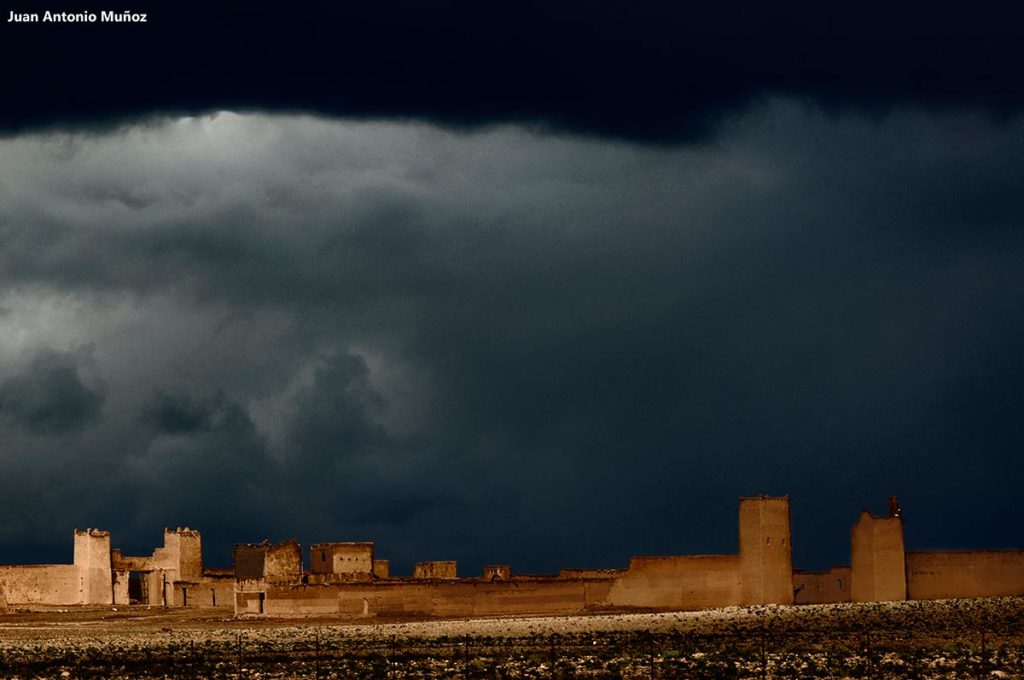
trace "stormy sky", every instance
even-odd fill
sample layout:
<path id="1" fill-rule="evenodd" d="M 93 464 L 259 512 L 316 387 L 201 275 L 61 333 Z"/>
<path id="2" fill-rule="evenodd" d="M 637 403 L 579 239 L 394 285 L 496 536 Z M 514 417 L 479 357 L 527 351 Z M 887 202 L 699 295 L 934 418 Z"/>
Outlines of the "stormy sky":
<path id="1" fill-rule="evenodd" d="M 630 554 L 735 553 L 737 497 L 762 493 L 791 495 L 795 565 L 812 569 L 849 561 L 849 529 L 862 506 L 881 513 L 889 493 L 902 499 L 910 548 L 1024 547 L 1019 481 L 1024 475 L 1024 132 L 1020 11 L 1011 3 L 768 5 L 761 3 L 470 3 L 422 2 L 252 4 L 235 13 L 183 2 L 134 5 L 149 16 L 142 25 L 3 23 L 0 54 L 9 65 L 0 125 L 0 563 L 70 561 L 72 528 L 100 525 L 130 552 L 149 553 L 166 525 L 199 527 L 210 565 L 228 567 L 232 542 L 370 540 L 400 575 L 421 559 L 457 559 L 465 576 L 494 561 L 521 571 L 624 566 Z"/>

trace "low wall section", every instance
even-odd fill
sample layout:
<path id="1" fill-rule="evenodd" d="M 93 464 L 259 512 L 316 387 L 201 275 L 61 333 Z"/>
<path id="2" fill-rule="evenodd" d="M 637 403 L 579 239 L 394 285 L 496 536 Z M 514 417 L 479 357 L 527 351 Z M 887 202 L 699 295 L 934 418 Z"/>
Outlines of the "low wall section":
<path id="1" fill-rule="evenodd" d="M 851 598 L 850 586 L 852 569 L 848 566 L 837 566 L 826 572 L 795 571 L 793 575 L 794 593 L 794 604 L 824 604 L 850 602 Z"/>
<path id="2" fill-rule="evenodd" d="M 531 614 L 574 614 L 602 605 L 607 599 L 610 582 L 606 580 L 544 578 L 540 579 L 518 579 L 502 582 L 472 581 L 391 581 L 372 584 L 348 583 L 297 586 L 267 585 L 264 613 L 271 616 L 335 616 L 350 617 L 373 616 L 435 616 L 444 617 Z"/>
<path id="3" fill-rule="evenodd" d="M 949 598 L 1024 595 L 1024 550 L 997 550 L 993 551 L 947 551 L 907 552 L 908 591 L 910 599 L 944 599 Z"/>
<path id="4" fill-rule="evenodd" d="M 334 583 L 299 585 L 253 583 L 266 592 L 262 613 L 272 616 L 437 616 L 442 617 L 535 614 L 572 614 L 605 607 L 627 607 L 673 609 L 694 609 L 738 605 L 742 599 L 739 556 L 684 556 L 680 557 L 637 557 L 632 559 L 629 570 L 601 578 L 515 577 L 508 581 L 467 580 L 391 580 L 372 583 Z M 258 613 L 256 595 L 244 594 L 239 603 L 239 613 Z"/>
<path id="5" fill-rule="evenodd" d="M 233 606 L 235 591 L 235 581 L 233 577 L 205 577 L 199 582 L 186 582 L 178 581 L 173 584 L 174 600 L 177 606 L 200 607 Z"/>
<path id="6" fill-rule="evenodd" d="M 633 557 L 628 570 L 619 578 L 613 581 L 606 604 L 613 606 L 677 609 L 698 609 L 737 605 L 742 603 L 741 565 L 739 555 L 709 556 Z"/>
<path id="7" fill-rule="evenodd" d="M 22 566 L 0 566 L 0 589 L 9 605 L 26 604 L 39 604 L 60 605 L 83 603 L 82 580 L 79 568 L 74 565 L 26 565 Z"/>
<path id="8" fill-rule="evenodd" d="M 590 569 L 568 568 L 564 568 L 559 571 L 558 578 L 602 578 L 606 579 L 611 578 L 617 578 L 626 573 L 626 569 Z"/>

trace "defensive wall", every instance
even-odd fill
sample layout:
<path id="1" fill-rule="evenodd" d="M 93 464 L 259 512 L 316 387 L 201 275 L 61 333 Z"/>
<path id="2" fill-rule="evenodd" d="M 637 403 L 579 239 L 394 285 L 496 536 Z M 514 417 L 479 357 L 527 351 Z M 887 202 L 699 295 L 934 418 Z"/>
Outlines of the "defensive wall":
<path id="1" fill-rule="evenodd" d="M 7 604 L 44 604 L 53 605 L 86 603 L 82 591 L 82 584 L 78 567 L 74 565 L 27 565 L 23 566 L 0 566 L 0 595 Z"/>
<path id="2" fill-rule="evenodd" d="M 908 599 L 942 599 L 952 597 L 974 597 L 1024 595 L 1024 550 L 995 550 L 991 551 L 947 551 L 907 552 Z"/>
<path id="3" fill-rule="evenodd" d="M 794 572 L 794 602 L 800 604 L 939 599 L 1024 595 L 1024 550 L 930 551 L 906 551 L 904 541 L 903 513 L 895 497 L 890 497 L 888 516 L 876 516 L 863 509 L 851 532 L 851 566 L 835 566 L 828 572 Z"/>
<path id="4" fill-rule="evenodd" d="M 851 566 L 833 566 L 828 572 L 816 572 L 796 570 L 793 577 L 794 589 L 794 604 L 820 604 L 850 602 L 851 598 L 850 586 L 852 574 Z"/>
<path id="5" fill-rule="evenodd" d="M 376 573 L 376 560 L 371 543 L 319 544 L 312 551 L 331 546 L 324 555 L 310 554 L 314 568 L 308 575 L 302 572 L 301 548 L 296 544 L 242 546 L 243 551 L 287 554 L 288 566 L 253 574 L 237 581 L 236 613 L 285 617 L 302 616 L 370 617 L 375 616 L 472 616 L 534 614 L 569 614 L 612 609 L 688 610 L 752 604 L 806 604 L 1011 595 L 1024 595 L 1024 550 L 981 551 L 909 552 L 905 550 L 903 516 L 895 497 L 890 498 L 888 515 L 876 516 L 864 510 L 851 530 L 851 565 L 836 565 L 826 572 L 793 571 L 789 498 L 760 497 L 739 499 L 739 553 L 734 555 L 640 556 L 631 558 L 626 569 L 562 569 L 557 576 L 515 575 L 509 565 L 487 565 L 481 576 L 459 577 L 455 562 L 420 562 L 411 577 L 392 577 Z"/>
<path id="6" fill-rule="evenodd" d="M 86 604 L 113 604 L 113 598 L 109 532 L 95 529 L 74 530 L 73 539 L 73 564 L 0 566 L 0 594 L 7 605 L 28 604 L 55 605 Z"/>
<path id="7" fill-rule="evenodd" d="M 411 578 L 378 576 L 372 543 L 316 544 L 310 548 L 311 573 L 303 574 L 301 550 L 296 543 L 236 545 L 236 613 L 275 616 L 460 616 L 534 614 L 571 614 L 610 608 L 697 609 L 744 604 L 793 604 L 793 593 L 789 498 L 760 497 L 739 499 L 739 554 L 700 556 L 634 556 L 626 569 L 563 569 L 557 576 L 515 575 L 510 565 L 487 565 L 479 577 L 459 578 L 455 561 L 418 562 Z"/>
<path id="8" fill-rule="evenodd" d="M 295 541 L 235 545 L 232 570 L 204 569 L 200 532 L 187 528 L 165 529 L 163 546 L 144 556 L 127 556 L 111 546 L 110 533 L 96 529 L 74 530 L 73 564 L 0 566 L 0 609 L 20 605 L 110 605 L 133 604 L 204 607 L 233 605 L 236 613 L 271 616 L 458 616 L 536 614 L 568 614 L 611 609 L 688 610 L 753 604 L 802 604 L 1024 595 L 1024 550 L 962 551 L 906 551 L 902 510 L 893 497 L 885 517 L 862 511 L 851 531 L 851 563 L 820 572 L 793 570 L 789 498 L 760 496 L 739 499 L 739 553 L 725 555 L 635 556 L 624 569 L 563 569 L 556 575 L 520 575 L 507 564 L 487 564 L 479 576 L 459 577 L 456 561 L 418 562 L 411 577 L 392 576 L 388 560 L 378 558 L 373 542 L 317 543 L 310 547 L 308 571 L 303 565 L 302 547 Z"/>

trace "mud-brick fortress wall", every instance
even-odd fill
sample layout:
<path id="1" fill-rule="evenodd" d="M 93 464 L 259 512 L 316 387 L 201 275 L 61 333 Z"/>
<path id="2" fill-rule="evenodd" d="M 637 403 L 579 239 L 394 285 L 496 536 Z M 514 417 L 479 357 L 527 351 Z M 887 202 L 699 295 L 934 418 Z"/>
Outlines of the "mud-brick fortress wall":
<path id="1" fill-rule="evenodd" d="M 112 604 L 113 598 L 109 532 L 95 529 L 74 531 L 74 563 L 69 565 L 21 565 L 0 567 L 0 590 L 6 603 L 61 605 L 76 604 Z"/>
<path id="2" fill-rule="evenodd" d="M 1024 595 L 1024 550 L 965 551 L 934 551 L 906 552 L 904 544 L 903 516 L 898 511 L 887 517 L 876 517 L 863 510 L 851 533 L 851 601 L 860 602 Z M 818 602 L 827 600 L 801 598 L 802 601 Z"/>
<path id="3" fill-rule="evenodd" d="M 991 551 L 945 551 L 907 552 L 908 599 L 939 599 L 955 597 L 978 597 L 1020 595 L 1024 593 L 1024 550 L 995 550 Z"/>
<path id="4" fill-rule="evenodd" d="M 436 616 L 440 617 L 544 614 L 548 615 L 577 614 L 605 604 L 610 580 L 561 579 L 557 577 L 515 577 L 509 581 L 488 582 L 482 579 L 392 579 L 373 583 L 357 582 L 309 585 L 266 584 L 264 614 L 285 617 L 317 616 L 364 617 Z M 250 606 L 247 610 L 235 610 L 239 613 L 258 613 L 251 606 L 250 593 L 239 593 L 239 606 Z"/>
<path id="5" fill-rule="evenodd" d="M 297 544 L 235 546 L 236 613 L 287 616 L 371 616 L 394 615 L 450 616 L 579 613 L 604 607 L 629 607 L 661 609 L 697 609 L 748 604 L 793 604 L 793 587 L 789 498 L 759 497 L 739 500 L 739 554 L 728 555 L 632 557 L 628 569 L 600 570 L 563 570 L 558 577 L 521 577 L 510 574 L 496 580 L 494 569 L 486 570 L 481 578 L 457 578 L 456 562 L 418 563 L 412 578 L 375 578 L 361 583 L 351 578 L 349 561 L 331 559 L 330 546 L 338 546 L 336 555 L 355 555 L 362 551 L 359 573 L 364 574 L 372 553 L 358 544 L 319 544 L 313 547 L 314 572 L 303 578 Z M 268 567 L 272 554 L 286 555 L 290 568 L 273 570 Z"/>
<path id="6" fill-rule="evenodd" d="M 709 555 L 701 556 L 632 557 L 629 568 L 612 580 L 605 604 L 619 607 L 698 609 L 737 605 L 742 601 L 741 558 L 737 555 Z"/>
<path id="7" fill-rule="evenodd" d="M 615 578 L 609 592 L 606 605 L 654 608 L 697 609 L 745 604 L 793 604 L 793 589 L 790 514 L 788 497 L 758 497 L 739 499 L 739 555 L 723 555 L 651 557 L 635 557 L 631 559 L 629 568 Z"/>
<path id="8" fill-rule="evenodd" d="M 78 567 L 74 565 L 21 565 L 0 567 L 0 591 L 4 602 L 12 604 L 48 604 L 52 605 L 81 603 L 81 580 Z"/>
<path id="9" fill-rule="evenodd" d="M 821 572 L 813 572 L 796 570 L 793 575 L 794 593 L 794 604 L 819 604 L 849 602 L 851 600 L 850 589 L 852 570 L 850 566 L 834 566 L 829 571 Z"/>
<path id="10" fill-rule="evenodd" d="M 1024 595 L 1024 550 L 962 551 L 905 551 L 903 515 L 895 506 L 887 517 L 874 516 L 863 510 L 851 532 L 851 567 L 835 566 L 828 572 L 794 572 L 795 604 L 817 604 L 841 602 L 868 602 Z"/>
<path id="11" fill-rule="evenodd" d="M 851 532 L 851 564 L 820 573 L 792 571 L 789 498 L 760 496 L 739 499 L 739 554 L 719 555 L 633 557 L 625 569 L 565 569 L 557 576 L 516 576 L 507 565 L 489 565 L 480 577 L 458 578 L 456 562 L 420 562 L 411 578 L 392 578 L 386 560 L 376 560 L 372 543 L 334 543 L 314 545 L 311 572 L 304 573 L 299 543 L 236 545 L 233 571 L 203 570 L 200 533 L 186 527 L 164 531 L 164 544 L 150 556 L 132 557 L 111 549 L 110 532 L 93 529 L 75 530 L 73 564 L 0 567 L 0 605 L 35 604 L 51 605 L 144 603 L 171 606 L 221 606 L 233 601 L 237 613 L 289 615 L 319 614 L 364 616 L 398 614 L 445 616 L 572 613 L 608 607 L 684 610 L 737 605 L 811 603 L 1024 595 L 1024 550 L 906 552 L 904 541 L 904 519 L 894 496 L 887 518 L 862 512 Z"/>

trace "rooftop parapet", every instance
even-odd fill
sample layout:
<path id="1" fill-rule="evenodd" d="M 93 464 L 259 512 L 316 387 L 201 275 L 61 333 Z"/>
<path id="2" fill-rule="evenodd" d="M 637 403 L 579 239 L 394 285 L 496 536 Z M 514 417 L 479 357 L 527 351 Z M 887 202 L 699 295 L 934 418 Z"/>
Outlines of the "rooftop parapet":
<path id="1" fill-rule="evenodd" d="M 457 579 L 457 561 L 428 561 L 419 563 L 414 567 L 413 578 L 418 579 Z"/>

